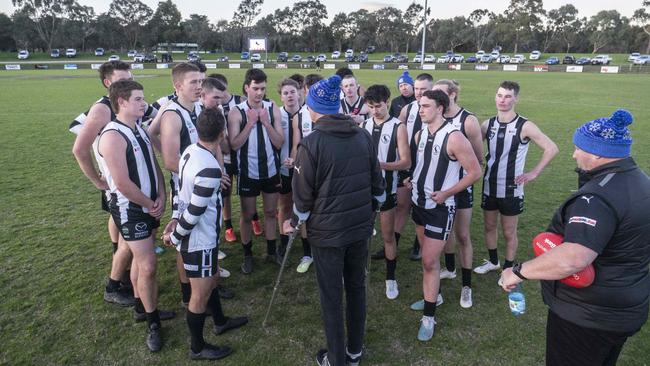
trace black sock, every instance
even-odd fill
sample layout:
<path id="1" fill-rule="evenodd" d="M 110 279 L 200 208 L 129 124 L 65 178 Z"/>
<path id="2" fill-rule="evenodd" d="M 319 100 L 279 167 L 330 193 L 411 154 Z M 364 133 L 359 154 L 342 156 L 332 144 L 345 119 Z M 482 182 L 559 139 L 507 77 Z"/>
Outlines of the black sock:
<path id="1" fill-rule="evenodd" d="M 149 313 L 148 311 L 146 314 L 146 318 L 148 327 L 149 327 L 153 324 L 157 324 L 160 328 L 160 319 L 158 310 L 157 309 L 152 312 Z"/>
<path id="2" fill-rule="evenodd" d="M 309 242 L 307 238 L 300 238 L 302 239 L 303 255 L 304 256 L 312 257 L 310 256 L 312 256 L 310 243 Z"/>
<path id="3" fill-rule="evenodd" d="M 116 242 L 112 242 L 113 248 L 113 253 L 114 255 L 117 250 L 118 248 L 118 243 Z"/>
<path id="4" fill-rule="evenodd" d="M 208 300 L 208 306 L 212 312 L 213 319 L 215 325 L 221 326 L 225 324 L 227 320 L 223 312 L 220 300 L 219 293 L 217 288 L 214 288 Z"/>
<path id="5" fill-rule="evenodd" d="M 399 241 L 401 236 L 401 234 L 397 232 L 395 232 L 394 235 L 395 236 L 396 246 L 398 246 L 399 245 Z"/>
<path id="6" fill-rule="evenodd" d="M 288 245 L 289 237 L 288 235 L 280 235 L 280 240 L 281 242 L 279 250 L 280 254 L 284 255 L 285 252 Z"/>
<path id="7" fill-rule="evenodd" d="M 182 302 L 185 303 L 189 303 L 191 296 L 191 285 L 189 282 L 187 283 L 180 282 L 180 284 L 182 295 Z"/>
<path id="8" fill-rule="evenodd" d="M 122 278 L 120 281 L 122 285 L 128 287 L 132 287 L 132 283 L 130 277 L 130 269 L 127 269 L 122 276 Z"/>
<path id="9" fill-rule="evenodd" d="M 418 250 L 420 249 L 420 245 L 419 241 L 417 237 L 417 235 L 416 235 L 413 243 L 413 247 L 418 249 Z"/>
<path id="10" fill-rule="evenodd" d="M 436 307 L 436 302 L 429 302 L 425 300 L 424 302 L 424 306 L 423 315 L 425 316 L 429 316 L 433 317 L 435 315 Z"/>
<path id="11" fill-rule="evenodd" d="M 201 314 L 193 313 L 188 308 L 186 318 L 191 337 L 191 348 L 192 352 L 197 353 L 202 351 L 205 345 L 205 341 L 203 336 L 203 332 L 205 320 L 205 315 Z"/>
<path id="12" fill-rule="evenodd" d="M 145 313 L 145 310 L 142 302 L 140 298 L 135 298 L 135 304 L 134 308 L 135 312 L 140 313 Z"/>
<path id="13" fill-rule="evenodd" d="M 397 260 L 395 259 L 391 259 L 393 260 L 386 259 L 386 280 L 395 280 L 395 276 L 396 264 Z"/>
<path id="14" fill-rule="evenodd" d="M 455 254 L 453 253 L 447 254 L 449 253 L 445 253 L 445 263 L 446 269 L 450 272 L 454 272 L 455 270 Z"/>
<path id="15" fill-rule="evenodd" d="M 258 213 L 256 212 L 255 212 L 252 218 L 253 221 L 258 221 L 259 219 Z"/>
<path id="16" fill-rule="evenodd" d="M 488 249 L 488 250 L 490 261 L 492 264 L 497 265 L 499 261 L 498 259 L 498 255 L 496 247 L 495 249 Z"/>
<path id="17" fill-rule="evenodd" d="M 244 250 L 244 255 L 247 256 L 251 256 L 253 255 L 252 248 L 252 241 L 249 241 L 251 242 L 242 245 Z"/>
<path id="18" fill-rule="evenodd" d="M 514 261 L 512 261 L 505 259 L 503 267 L 503 269 L 509 268 L 513 267 Z"/>
<path id="19" fill-rule="evenodd" d="M 224 222 L 226 229 L 231 229 L 233 228 L 232 224 L 232 220 L 230 219 L 224 219 Z"/>
<path id="20" fill-rule="evenodd" d="M 274 239 L 272 240 L 267 240 L 267 254 L 272 255 L 276 254 L 276 240 Z"/>
<path id="21" fill-rule="evenodd" d="M 106 287 L 106 292 L 114 292 L 118 291 L 120 285 L 120 281 L 118 280 L 114 280 L 109 277 Z"/>
<path id="22" fill-rule="evenodd" d="M 472 269 L 470 268 L 471 269 L 462 268 L 462 286 L 466 286 L 471 287 L 471 281 Z"/>

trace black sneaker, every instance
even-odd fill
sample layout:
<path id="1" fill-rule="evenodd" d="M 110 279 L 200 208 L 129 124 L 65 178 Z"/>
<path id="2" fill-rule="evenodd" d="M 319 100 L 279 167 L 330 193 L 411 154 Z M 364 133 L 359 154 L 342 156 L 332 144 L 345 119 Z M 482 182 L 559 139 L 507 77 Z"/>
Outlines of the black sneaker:
<path id="1" fill-rule="evenodd" d="M 410 260 L 415 261 L 421 260 L 420 244 L 414 244 L 412 248 L 410 256 Z"/>
<path id="2" fill-rule="evenodd" d="M 213 328 L 215 335 L 220 335 L 230 330 L 238 328 L 248 323 L 248 317 L 239 317 L 231 318 L 227 317 L 225 324 L 220 326 L 215 324 Z"/>
<path id="3" fill-rule="evenodd" d="M 160 326 L 156 323 L 152 323 L 147 329 L 146 344 L 151 352 L 159 352 L 162 347 L 161 333 Z"/>
<path id="4" fill-rule="evenodd" d="M 265 262 L 273 263 L 279 265 L 281 265 L 283 260 L 283 257 L 278 253 L 274 253 L 276 254 L 267 254 L 265 260 L 267 261 Z"/>
<path id="5" fill-rule="evenodd" d="M 243 262 L 240 268 L 241 268 L 242 273 L 247 275 L 248 274 L 252 273 L 253 267 L 253 257 L 251 256 L 244 256 Z"/>
<path id="6" fill-rule="evenodd" d="M 135 298 L 119 291 L 110 292 L 106 291 L 104 293 L 104 301 L 122 306 L 135 306 Z"/>
<path id="7" fill-rule="evenodd" d="M 316 356 L 316 360 L 319 366 L 330 366 L 330 364 L 328 360 L 327 351 L 326 349 L 323 349 L 319 350 Z"/>
<path id="8" fill-rule="evenodd" d="M 217 287 L 219 292 L 220 298 L 227 299 L 231 299 L 235 296 L 233 291 L 221 285 L 218 285 Z"/>
<path id="9" fill-rule="evenodd" d="M 176 313 L 172 311 L 159 310 L 159 317 L 161 321 L 173 319 L 176 315 Z M 133 317 L 136 322 L 142 322 L 146 320 L 146 313 L 140 313 L 134 310 Z"/>
<path id="10" fill-rule="evenodd" d="M 193 352 L 190 348 L 189 355 L 190 359 L 195 360 L 215 360 L 220 359 L 226 357 L 232 353 L 232 349 L 228 347 L 220 347 L 212 345 L 205 343 L 204 348 L 198 353 Z"/>
<path id="11" fill-rule="evenodd" d="M 385 251 L 383 247 L 381 249 L 371 255 L 371 259 L 376 260 L 385 259 Z"/>
<path id="12" fill-rule="evenodd" d="M 360 353 L 357 355 L 351 355 L 346 348 L 346 365 L 349 366 L 359 366 L 361 358 L 362 358 L 362 353 Z"/>

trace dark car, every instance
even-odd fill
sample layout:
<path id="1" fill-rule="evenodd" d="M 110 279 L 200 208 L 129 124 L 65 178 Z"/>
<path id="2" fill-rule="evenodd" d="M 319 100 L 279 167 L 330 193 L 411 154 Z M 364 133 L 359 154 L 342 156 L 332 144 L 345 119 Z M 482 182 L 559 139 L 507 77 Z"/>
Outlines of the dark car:
<path id="1" fill-rule="evenodd" d="M 227 56 L 221 56 L 219 59 L 220 62 L 227 62 L 229 61 L 229 57 Z"/>
<path id="2" fill-rule="evenodd" d="M 358 61 L 362 63 L 367 62 L 368 62 L 368 54 L 363 52 L 362 51 L 358 57 Z"/>
<path id="3" fill-rule="evenodd" d="M 408 63 L 408 57 L 405 55 L 400 55 L 402 54 L 398 55 L 397 54 L 395 62 L 400 63 Z"/>
<path id="4" fill-rule="evenodd" d="M 166 52 L 165 52 L 161 54 L 161 62 L 165 63 L 168 62 L 173 62 L 173 58 L 171 54 Z"/>
<path id="5" fill-rule="evenodd" d="M 591 61 L 590 58 L 584 57 L 580 57 L 582 58 L 578 58 L 575 62 L 576 65 L 586 65 L 590 64 Z"/>
<path id="6" fill-rule="evenodd" d="M 563 64 L 575 64 L 576 62 L 575 56 L 567 55 L 563 58 L 562 63 Z"/>
<path id="7" fill-rule="evenodd" d="M 557 57 L 550 57 L 544 62 L 548 65 L 556 65 L 560 63 L 559 58 Z"/>
<path id="8" fill-rule="evenodd" d="M 302 57 L 299 55 L 297 54 L 293 56 L 291 60 L 294 62 L 298 62 L 302 61 Z"/>
<path id="9" fill-rule="evenodd" d="M 148 63 L 157 63 L 158 61 L 157 57 L 154 55 L 150 53 L 143 55 L 143 62 Z"/>
<path id="10" fill-rule="evenodd" d="M 241 53 L 241 59 L 244 60 L 248 60 L 250 57 L 250 53 L 246 51 L 245 51 Z"/>
<path id="11" fill-rule="evenodd" d="M 308 55 L 310 56 L 307 56 L 306 61 L 309 62 L 314 62 L 316 59 L 316 57 L 312 55 Z"/>
<path id="12" fill-rule="evenodd" d="M 384 55 L 383 62 L 393 62 L 395 61 L 395 57 L 392 55 L 386 55 L 385 57 Z"/>
<path id="13" fill-rule="evenodd" d="M 288 53 L 286 52 L 280 52 L 277 57 L 277 61 L 280 62 L 287 62 L 288 60 Z"/>
<path id="14" fill-rule="evenodd" d="M 196 62 L 201 61 L 201 57 L 199 55 L 196 51 L 190 51 L 187 56 L 187 60 L 190 62 Z"/>
<path id="15" fill-rule="evenodd" d="M 477 63 L 478 61 L 477 57 L 475 56 L 470 56 L 464 61 L 467 63 Z"/>
<path id="16" fill-rule="evenodd" d="M 375 52 L 376 48 L 375 46 L 369 46 L 367 47 L 365 52 L 368 54 L 373 53 Z"/>
<path id="17" fill-rule="evenodd" d="M 358 61 L 358 57 L 356 56 L 349 55 L 345 57 L 345 61 L 348 62 L 354 62 Z"/>

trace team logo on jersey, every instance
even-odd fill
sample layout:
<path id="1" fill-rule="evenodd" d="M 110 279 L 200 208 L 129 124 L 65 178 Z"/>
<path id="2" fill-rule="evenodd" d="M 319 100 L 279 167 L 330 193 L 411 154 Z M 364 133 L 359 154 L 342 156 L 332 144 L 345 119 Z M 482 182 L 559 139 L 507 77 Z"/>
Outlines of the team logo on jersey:
<path id="1" fill-rule="evenodd" d="M 433 149 L 433 153 L 434 155 L 438 155 L 440 153 L 441 147 L 440 145 L 434 145 Z"/>
<path id="2" fill-rule="evenodd" d="M 488 131 L 488 139 L 491 140 L 492 140 L 496 133 L 497 128 L 493 128 Z"/>
<path id="3" fill-rule="evenodd" d="M 591 218 L 580 216 L 574 216 L 569 219 L 569 224 L 574 223 L 580 223 L 595 227 L 597 223 L 597 220 Z"/>
<path id="4" fill-rule="evenodd" d="M 421 140 L 418 146 L 418 151 L 423 151 L 426 145 L 426 141 L 422 140 L 422 142 Z"/>
<path id="5" fill-rule="evenodd" d="M 386 134 L 383 134 L 381 137 L 381 142 L 385 144 L 389 143 L 390 139 L 390 135 Z"/>
<path id="6" fill-rule="evenodd" d="M 593 195 L 588 197 L 586 196 L 582 196 L 579 198 L 586 200 L 589 205 L 590 201 L 594 196 Z"/>
<path id="7" fill-rule="evenodd" d="M 498 137 L 499 138 L 503 138 L 505 137 L 505 133 L 503 132 L 499 132 Z"/>

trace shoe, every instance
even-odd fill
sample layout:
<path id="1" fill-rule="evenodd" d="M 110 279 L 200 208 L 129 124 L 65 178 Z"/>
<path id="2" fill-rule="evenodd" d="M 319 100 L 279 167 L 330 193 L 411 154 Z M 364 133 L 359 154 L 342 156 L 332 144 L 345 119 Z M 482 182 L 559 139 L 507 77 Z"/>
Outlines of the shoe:
<path id="1" fill-rule="evenodd" d="M 221 285 L 218 285 L 217 287 L 219 292 L 220 298 L 227 299 L 231 299 L 235 296 L 233 291 Z"/>
<path id="2" fill-rule="evenodd" d="M 189 355 L 190 359 L 195 360 L 215 360 L 220 359 L 226 357 L 232 353 L 232 349 L 228 347 L 220 347 L 212 345 L 206 343 L 203 349 L 198 353 L 194 353 L 190 348 Z"/>
<path id="3" fill-rule="evenodd" d="M 230 330 L 238 328 L 248 323 L 248 317 L 238 317 L 232 318 L 226 317 L 226 323 L 220 326 L 215 324 L 213 330 L 216 335 L 220 335 Z"/>
<path id="4" fill-rule="evenodd" d="M 358 366 L 360 362 L 362 356 L 362 352 L 359 353 L 354 355 L 350 353 L 346 346 L 346 365 L 349 366 Z"/>
<path id="5" fill-rule="evenodd" d="M 218 260 L 222 260 L 226 258 L 227 254 L 220 250 L 218 252 Z"/>
<path id="6" fill-rule="evenodd" d="M 330 364 L 328 360 L 327 351 L 326 349 L 322 349 L 320 350 L 319 350 L 316 356 L 316 360 L 318 365 L 321 366 L 330 366 Z"/>
<path id="7" fill-rule="evenodd" d="M 235 242 L 237 239 L 236 235 L 234 231 L 234 228 L 230 228 L 225 230 L 225 240 L 228 242 Z"/>
<path id="8" fill-rule="evenodd" d="M 436 323 L 434 317 L 427 316 L 423 316 L 421 320 L 421 324 L 418 333 L 418 340 L 423 341 L 429 341 L 433 336 Z"/>
<path id="9" fill-rule="evenodd" d="M 463 286 L 462 291 L 461 289 L 460 306 L 463 308 L 468 308 L 472 307 L 473 304 L 472 299 L 472 291 L 471 287 L 467 286 Z"/>
<path id="10" fill-rule="evenodd" d="M 392 300 L 398 297 L 399 293 L 397 282 L 396 280 L 386 280 L 386 296 L 387 298 Z"/>
<path id="11" fill-rule="evenodd" d="M 254 220 L 251 222 L 252 224 L 253 231 L 256 236 L 259 236 L 263 234 L 263 228 L 259 220 Z"/>
<path id="12" fill-rule="evenodd" d="M 146 344 L 151 352 L 158 352 L 162 348 L 162 344 L 160 326 L 156 323 L 152 323 L 147 329 Z"/>
<path id="13" fill-rule="evenodd" d="M 174 318 L 177 314 L 173 311 L 171 311 L 159 310 L 159 317 L 161 321 L 169 320 Z M 141 313 L 134 311 L 133 314 L 133 319 L 137 322 L 142 322 L 146 320 L 146 313 Z"/>
<path id="14" fill-rule="evenodd" d="M 303 256 L 301 259 L 299 264 L 297 268 L 297 272 L 300 273 L 306 273 L 313 262 L 313 258 L 309 256 Z"/>
<path id="15" fill-rule="evenodd" d="M 227 278 L 231 276 L 231 275 L 230 271 L 220 266 L 219 266 L 218 270 L 220 279 L 221 278 Z"/>
<path id="16" fill-rule="evenodd" d="M 135 305 L 135 298 L 119 291 L 110 292 L 106 291 L 104 293 L 104 301 L 126 307 Z"/>
<path id="17" fill-rule="evenodd" d="M 452 279 L 456 278 L 456 271 L 449 271 L 445 268 L 440 271 L 440 279 Z"/>
<path id="18" fill-rule="evenodd" d="M 251 256 L 244 256 L 243 262 L 240 268 L 241 268 L 242 273 L 247 275 L 248 274 L 252 273 L 253 267 L 253 257 Z"/>
<path id="19" fill-rule="evenodd" d="M 381 248 L 381 249 L 371 255 L 371 259 L 375 260 L 384 259 L 385 259 L 385 253 L 384 248 Z"/>
<path id="20" fill-rule="evenodd" d="M 410 306 L 411 310 L 418 311 L 423 311 L 424 309 L 424 300 L 420 300 L 415 302 Z M 437 300 L 436 303 L 436 307 L 437 307 L 443 304 L 444 300 L 441 294 L 438 294 Z"/>
<path id="21" fill-rule="evenodd" d="M 500 263 L 494 264 L 488 260 L 484 259 L 484 263 L 480 266 L 476 267 L 473 271 L 476 273 L 480 274 L 484 274 L 488 272 L 500 269 Z"/>
<path id="22" fill-rule="evenodd" d="M 279 253 L 274 253 L 276 254 L 267 254 L 265 258 L 266 262 L 273 263 L 279 265 L 281 265 L 282 264 L 283 258 Z"/>
<path id="23" fill-rule="evenodd" d="M 412 248 L 411 253 L 409 259 L 413 261 L 416 261 L 421 260 L 421 255 L 420 246 L 419 244 L 417 245 L 414 244 Z"/>

